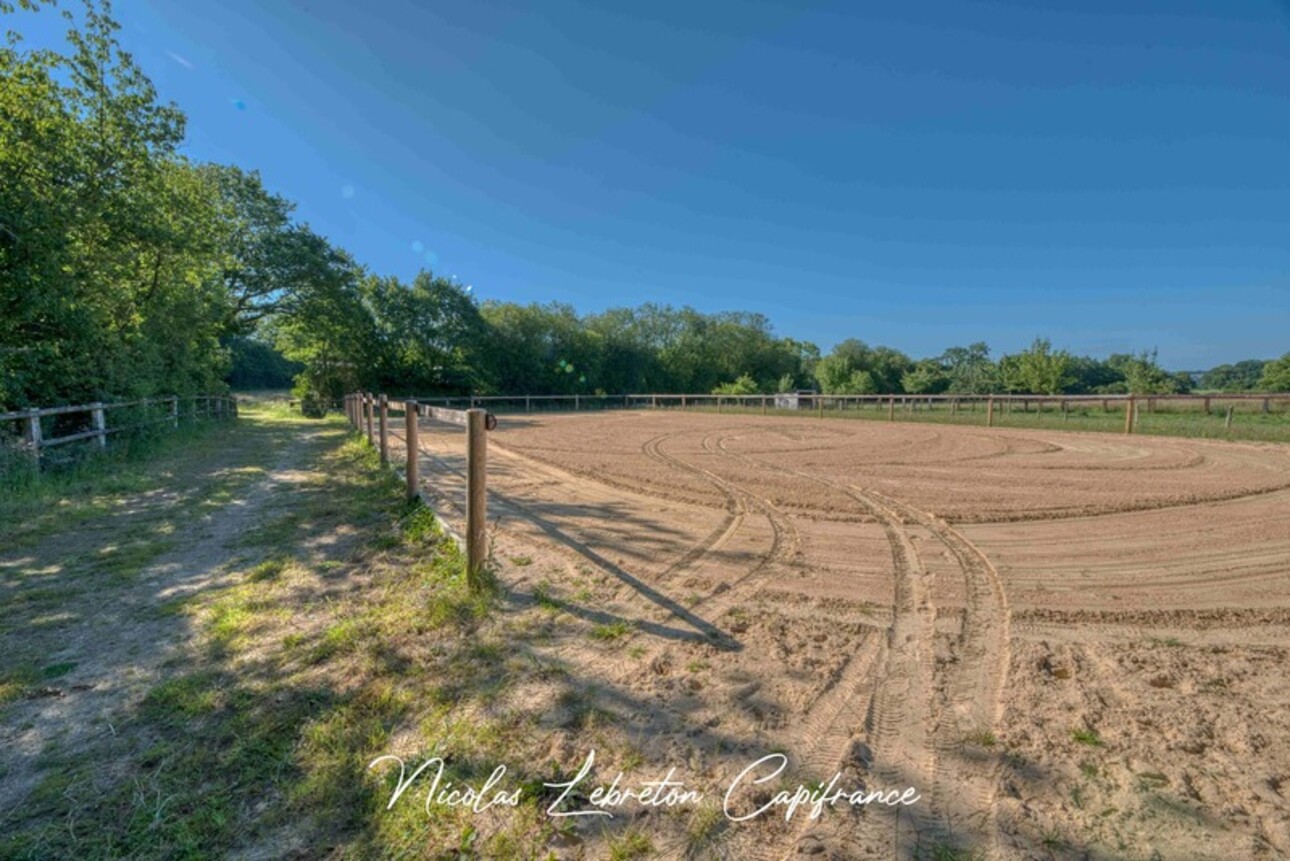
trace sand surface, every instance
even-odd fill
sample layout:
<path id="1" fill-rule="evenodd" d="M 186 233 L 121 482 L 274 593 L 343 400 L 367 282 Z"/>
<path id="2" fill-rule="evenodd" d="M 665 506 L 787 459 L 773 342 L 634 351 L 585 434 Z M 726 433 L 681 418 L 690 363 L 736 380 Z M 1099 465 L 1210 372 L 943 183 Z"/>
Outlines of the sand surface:
<path id="1" fill-rule="evenodd" d="M 896 819 L 889 811 L 829 811 L 820 820 L 771 818 L 722 828 L 700 851 L 685 816 L 655 817 L 649 823 L 660 851 L 730 857 L 931 857 L 934 848 L 969 850 L 989 858 L 1290 858 L 1290 446 L 1044 431 L 646 411 L 506 418 L 489 437 L 489 502 L 499 569 L 508 589 L 558 595 L 571 617 L 598 624 L 626 621 L 632 633 L 612 649 L 585 637 L 556 638 L 549 646 L 595 686 L 632 691 L 632 704 L 608 708 L 648 768 L 678 766 L 692 783 L 723 789 L 745 765 L 768 751 L 784 751 L 796 778 L 918 788 L 923 800 Z M 420 445 L 425 491 L 451 522 L 460 517 L 464 437 L 459 429 L 423 421 Z M 554 747 L 578 758 L 588 739 L 553 728 Z"/>

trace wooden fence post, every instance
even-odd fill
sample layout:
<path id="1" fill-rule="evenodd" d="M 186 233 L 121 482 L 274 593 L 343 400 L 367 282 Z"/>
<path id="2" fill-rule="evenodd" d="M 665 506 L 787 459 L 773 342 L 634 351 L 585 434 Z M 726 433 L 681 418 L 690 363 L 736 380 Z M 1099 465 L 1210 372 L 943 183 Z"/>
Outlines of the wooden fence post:
<path id="1" fill-rule="evenodd" d="M 686 406 L 687 402 L 687 398 L 684 394 L 681 397 L 681 407 L 683 410 Z"/>
<path id="2" fill-rule="evenodd" d="M 32 457 L 38 468 L 40 461 L 40 452 L 42 445 L 42 435 L 40 414 L 38 409 L 31 410 L 27 419 L 26 436 L 28 446 Z"/>
<path id="3" fill-rule="evenodd" d="M 767 397 L 762 395 L 761 400 L 761 415 L 767 415 Z"/>
<path id="4" fill-rule="evenodd" d="M 1268 414 L 1270 410 L 1270 399 L 1265 397 L 1262 401 L 1262 414 Z"/>
<path id="5" fill-rule="evenodd" d="M 1229 404 L 1226 414 L 1224 428 L 1230 431 L 1232 423 L 1234 409 L 1234 405 Z"/>
<path id="6" fill-rule="evenodd" d="M 1211 415 L 1211 398 L 1207 395 L 1204 399 L 1204 411 L 1206 415 Z"/>
<path id="7" fill-rule="evenodd" d="M 990 396 L 987 403 L 986 424 L 987 428 L 993 426 L 994 408 L 994 398 Z"/>
<path id="8" fill-rule="evenodd" d="M 379 395 L 379 447 L 380 461 L 383 466 L 387 466 L 389 462 L 388 453 L 388 398 L 386 394 Z"/>
<path id="9" fill-rule="evenodd" d="M 105 413 L 102 402 L 94 402 L 91 406 L 92 427 L 98 433 L 96 438 L 100 449 L 106 448 L 107 441 L 106 436 L 106 430 Z"/>
<path id="10" fill-rule="evenodd" d="M 574 397 L 574 401 L 575 411 L 580 410 L 580 395 L 575 393 Z"/>
<path id="11" fill-rule="evenodd" d="M 531 396 L 527 395 L 525 397 L 525 408 L 526 412 L 531 412 Z"/>
<path id="12" fill-rule="evenodd" d="M 1134 430 L 1136 407 L 1136 401 L 1131 395 L 1126 402 L 1124 434 L 1132 434 Z"/>
<path id="13" fill-rule="evenodd" d="M 374 427 L 374 397 L 369 393 L 363 393 L 363 398 L 367 440 L 369 444 L 374 444 L 375 440 Z"/>
<path id="14" fill-rule="evenodd" d="M 172 396 L 169 398 L 170 402 L 170 411 L 172 428 L 178 428 L 179 424 L 179 400 L 178 396 Z"/>
<path id="15" fill-rule="evenodd" d="M 405 435 L 407 454 L 406 470 L 407 494 L 409 500 L 416 498 L 419 490 L 418 462 L 418 435 L 417 404 L 415 400 L 409 400 L 404 402 L 405 420 Z"/>
<path id="16" fill-rule="evenodd" d="M 888 398 L 888 421 L 894 421 L 895 404 L 894 400 L 894 396 Z"/>
<path id="17" fill-rule="evenodd" d="M 817 407 L 818 417 L 822 419 L 824 416 L 824 400 L 822 395 L 818 395 L 816 398 L 816 403 Z"/>
<path id="18" fill-rule="evenodd" d="M 467 577 L 473 588 L 478 586 L 480 573 L 486 561 L 487 554 L 486 537 L 486 461 L 487 453 L 486 410 L 470 409 L 467 413 L 467 501 L 466 524 Z"/>

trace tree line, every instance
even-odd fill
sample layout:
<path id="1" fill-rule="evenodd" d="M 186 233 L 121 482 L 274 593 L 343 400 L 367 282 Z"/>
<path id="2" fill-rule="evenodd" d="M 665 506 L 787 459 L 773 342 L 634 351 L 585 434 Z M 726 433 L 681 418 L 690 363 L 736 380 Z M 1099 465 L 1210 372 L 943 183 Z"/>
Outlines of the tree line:
<path id="1" fill-rule="evenodd" d="M 1194 388 L 1290 390 L 1290 354 L 1272 362 L 1252 360 L 1211 370 L 1199 379 L 1161 369 L 1151 352 L 1097 359 L 1071 355 L 1040 338 L 1026 350 L 993 358 L 984 342 L 955 347 L 934 358 L 913 359 L 896 349 L 846 339 L 824 355 L 815 344 L 777 335 L 765 315 L 736 311 L 715 313 L 651 304 L 582 315 L 568 305 L 480 301 L 462 284 L 423 270 L 410 283 L 376 274 L 296 218 L 292 202 L 266 189 L 257 173 L 233 166 L 195 162 L 180 154 L 186 117 L 175 104 L 161 104 L 149 79 L 115 39 L 119 28 L 107 3 L 89 0 L 80 16 L 30 0 L 0 0 L 0 14 L 63 14 L 69 27 L 65 51 L 27 49 L 12 26 L 0 53 L 0 404 L 7 410 L 31 405 L 204 392 L 292 383 L 300 396 L 334 402 L 345 391 L 363 389 L 410 395 L 665 392 L 748 393 L 811 389 L 827 393 L 1172 392 Z"/>

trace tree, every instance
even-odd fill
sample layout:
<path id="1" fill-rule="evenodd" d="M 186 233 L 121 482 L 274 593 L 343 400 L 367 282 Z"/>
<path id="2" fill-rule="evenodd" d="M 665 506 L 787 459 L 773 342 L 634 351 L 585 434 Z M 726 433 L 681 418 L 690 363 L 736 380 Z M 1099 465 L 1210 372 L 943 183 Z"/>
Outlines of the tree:
<path id="1" fill-rule="evenodd" d="M 761 393 L 757 383 L 749 374 L 743 374 L 734 381 L 716 386 L 711 393 L 719 395 L 749 395 Z"/>
<path id="2" fill-rule="evenodd" d="M 1264 391 L 1281 392 L 1290 392 L 1290 352 L 1277 359 L 1267 362 L 1264 367 L 1259 382 L 1259 388 Z"/>
<path id="3" fill-rule="evenodd" d="M 1059 394 L 1075 381 L 1072 373 L 1073 357 L 1066 351 L 1054 351 L 1050 341 L 1037 337 L 1030 348 L 1018 354 L 1005 356 L 1000 361 L 999 369 L 1001 383 L 1006 391 L 1034 394 Z"/>
<path id="4" fill-rule="evenodd" d="M 69 12 L 68 52 L 26 51 L 12 32 L 0 55 L 0 302 L 0 398 L 7 406 L 218 389 L 228 358 L 220 343 L 226 298 L 212 280 L 220 255 L 221 214 L 215 189 L 176 150 L 183 137 L 184 117 L 175 106 L 159 104 L 153 86 L 114 39 L 118 26 L 106 5 L 87 4 L 81 22 Z"/>
<path id="5" fill-rule="evenodd" d="M 1266 360 L 1244 360 L 1236 363 L 1216 366 L 1201 375 L 1198 385 L 1200 389 L 1230 392 L 1250 391 L 1260 386 L 1264 369 L 1267 364 Z"/>
<path id="6" fill-rule="evenodd" d="M 1130 355 L 1118 354 L 1111 357 L 1107 362 L 1122 374 L 1127 392 L 1134 395 L 1167 394 L 1179 393 L 1183 389 L 1179 380 L 1162 369 L 1157 362 L 1156 350 L 1144 351 L 1138 354 Z"/>
<path id="7" fill-rule="evenodd" d="M 916 394 L 932 394 L 945 392 L 949 387 L 950 379 L 944 366 L 938 361 L 934 359 L 925 359 L 918 362 L 913 369 L 902 375 L 902 386 L 905 392 Z"/>
<path id="8" fill-rule="evenodd" d="M 944 367 L 948 382 L 947 391 L 958 394 L 984 394 L 995 390 L 998 384 L 998 369 L 989 357 L 989 346 L 983 342 L 975 342 L 966 347 L 953 347 L 946 350 L 940 358 L 940 364 Z"/>

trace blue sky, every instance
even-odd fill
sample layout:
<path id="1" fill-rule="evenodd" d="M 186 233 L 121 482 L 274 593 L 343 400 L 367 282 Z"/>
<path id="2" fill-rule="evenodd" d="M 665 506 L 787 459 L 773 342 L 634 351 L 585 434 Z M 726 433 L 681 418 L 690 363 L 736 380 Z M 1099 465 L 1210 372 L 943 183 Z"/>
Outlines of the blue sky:
<path id="1" fill-rule="evenodd" d="M 457 277 L 485 299 L 568 302 L 585 311 L 650 301 L 765 312 L 782 334 L 830 345 L 849 336 L 927 356 L 955 344 L 986 339 L 996 354 L 1020 348 L 1042 333 L 1068 349 L 1096 354 L 1156 347 L 1165 365 L 1188 369 L 1290 351 L 1290 6 L 1268 0 L 1205 2 L 913 2 L 897 4 L 672 2 L 626 3 L 352 2 L 348 0 L 120 0 L 121 39 L 167 98 L 189 114 L 188 156 L 260 169 L 268 187 L 299 202 L 298 215 L 375 271 L 409 278 L 423 265 Z M 22 25 L 32 43 L 46 43 L 62 24 L 49 10 Z"/>

